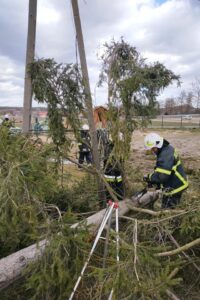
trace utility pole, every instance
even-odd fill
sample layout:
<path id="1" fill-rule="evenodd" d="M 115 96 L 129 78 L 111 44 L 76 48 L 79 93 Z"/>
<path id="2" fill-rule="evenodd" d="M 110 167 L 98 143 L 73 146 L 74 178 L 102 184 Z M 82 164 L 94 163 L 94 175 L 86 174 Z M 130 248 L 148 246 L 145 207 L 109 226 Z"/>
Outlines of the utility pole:
<path id="1" fill-rule="evenodd" d="M 88 121 L 90 129 L 92 145 L 93 158 L 95 167 L 96 167 L 98 171 L 100 168 L 99 156 L 97 144 L 97 138 L 94 121 L 93 114 L 93 110 L 92 99 L 91 95 L 89 79 L 87 65 L 83 37 L 81 24 L 79 11 L 78 4 L 77 0 L 71 0 L 72 7 L 73 11 L 74 20 L 76 31 L 80 60 L 84 85 L 86 97 L 86 101 L 85 102 L 87 110 Z"/>
<path id="2" fill-rule="evenodd" d="M 28 68 L 30 63 L 33 62 L 35 53 L 35 44 L 36 28 L 37 6 L 37 0 L 29 0 L 29 5 L 28 26 L 27 42 L 26 55 L 26 62 L 25 71 L 24 90 L 24 94 L 23 115 L 23 127 L 22 129 L 24 133 L 28 133 L 30 129 L 31 124 L 31 120 L 32 98 L 32 85 L 30 76 L 28 72 Z"/>
<path id="3" fill-rule="evenodd" d="M 85 104 L 87 109 L 87 116 L 90 130 L 92 146 L 92 150 L 93 162 L 96 169 L 96 170 L 100 171 L 100 162 L 98 148 L 97 136 L 94 121 L 92 100 L 90 87 L 89 78 L 86 59 L 84 43 L 83 37 L 80 17 L 78 5 L 78 1 L 76 0 L 71 0 L 72 7 L 76 31 L 76 35 L 78 43 L 79 54 L 80 58 L 80 62 L 82 71 L 83 81 L 85 90 L 86 98 Z M 104 185 L 100 178 L 98 179 L 98 183 L 100 202 L 100 206 L 105 205 L 105 200 Z"/>

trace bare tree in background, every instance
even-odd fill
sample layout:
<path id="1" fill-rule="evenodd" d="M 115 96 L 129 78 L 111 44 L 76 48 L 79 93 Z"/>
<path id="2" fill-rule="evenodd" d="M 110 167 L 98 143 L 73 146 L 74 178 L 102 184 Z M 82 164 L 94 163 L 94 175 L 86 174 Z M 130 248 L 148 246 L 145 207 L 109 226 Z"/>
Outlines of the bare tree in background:
<path id="1" fill-rule="evenodd" d="M 186 98 L 186 113 L 191 113 L 192 111 L 193 106 L 192 105 L 193 97 L 193 93 L 192 92 L 188 92 Z"/>
<path id="2" fill-rule="evenodd" d="M 192 82 L 192 88 L 194 103 L 195 107 L 197 112 L 199 112 L 200 108 L 200 78 L 196 78 L 194 82 Z"/>
<path id="3" fill-rule="evenodd" d="M 177 97 L 177 102 L 180 107 L 180 113 L 183 114 L 184 112 L 184 106 L 186 99 L 186 94 L 185 90 L 182 90 L 178 98 Z"/>
<path id="4" fill-rule="evenodd" d="M 168 114 L 175 114 L 175 108 L 176 104 L 175 99 L 171 97 L 172 98 L 167 98 L 165 101 L 165 109 Z"/>

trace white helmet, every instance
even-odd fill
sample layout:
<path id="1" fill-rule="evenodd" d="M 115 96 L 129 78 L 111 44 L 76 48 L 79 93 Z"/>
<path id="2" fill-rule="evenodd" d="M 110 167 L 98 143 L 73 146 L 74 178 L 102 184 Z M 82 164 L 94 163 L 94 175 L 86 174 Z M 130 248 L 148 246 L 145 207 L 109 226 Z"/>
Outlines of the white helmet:
<path id="1" fill-rule="evenodd" d="M 86 124 L 85 124 L 82 126 L 82 130 L 89 130 L 89 126 Z"/>
<path id="2" fill-rule="evenodd" d="M 5 116 L 4 114 L 4 119 L 9 119 L 9 115 L 7 113 Z"/>
<path id="3" fill-rule="evenodd" d="M 119 141 L 123 141 L 123 133 L 121 132 L 118 133 Z"/>
<path id="4" fill-rule="evenodd" d="M 150 150 L 155 147 L 157 148 L 161 148 L 163 146 L 163 142 L 164 140 L 161 136 L 156 133 L 149 133 L 149 134 L 145 136 L 144 142 L 144 146 L 146 150 Z"/>

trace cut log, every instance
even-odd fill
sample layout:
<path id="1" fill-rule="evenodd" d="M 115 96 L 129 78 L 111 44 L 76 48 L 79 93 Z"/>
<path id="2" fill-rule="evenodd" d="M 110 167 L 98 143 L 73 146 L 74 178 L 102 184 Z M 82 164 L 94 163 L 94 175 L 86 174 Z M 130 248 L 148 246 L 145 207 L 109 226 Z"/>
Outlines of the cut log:
<path id="1" fill-rule="evenodd" d="M 0 260 L 0 290 L 8 286 L 12 283 L 19 278 L 26 266 L 31 262 L 37 261 L 41 257 L 45 250 L 45 248 L 48 243 L 46 239 L 41 241 L 37 244 L 32 245 L 14 253 Z M 137 207 L 143 203 L 143 196 L 145 205 L 146 204 L 152 201 L 152 198 L 154 202 L 156 197 L 154 192 L 148 192 L 140 198 L 136 197 L 129 198 L 119 202 L 119 216 L 122 216 L 128 213 L 131 207 L 132 206 Z M 105 208 L 87 218 L 84 222 L 88 227 L 92 234 L 97 229 L 100 224 L 105 213 Z M 71 228 L 78 228 L 83 223 L 76 223 L 71 226 Z M 154 193 L 154 196 L 151 194 Z M 158 199 L 158 192 L 157 197 Z M 149 201 L 146 200 L 149 199 Z"/>
<path id="2" fill-rule="evenodd" d="M 48 242 L 47 240 L 43 240 L 38 243 L 39 244 L 34 244 L 30 246 L 16 252 L 0 260 L 0 289 L 4 289 L 14 281 L 19 278 L 23 270 L 27 265 L 30 262 L 38 260 L 42 255 Z"/>

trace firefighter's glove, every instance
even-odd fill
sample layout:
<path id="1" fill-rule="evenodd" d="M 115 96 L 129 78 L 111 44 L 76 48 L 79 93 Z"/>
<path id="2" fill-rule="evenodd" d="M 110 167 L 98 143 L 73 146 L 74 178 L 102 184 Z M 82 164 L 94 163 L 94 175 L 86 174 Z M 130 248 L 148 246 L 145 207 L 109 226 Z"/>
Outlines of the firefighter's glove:
<path id="1" fill-rule="evenodd" d="M 153 186 L 150 180 L 150 175 L 148 175 L 150 174 L 146 175 L 143 177 L 143 181 L 147 183 L 148 188 L 152 188 Z"/>
<path id="2" fill-rule="evenodd" d="M 147 183 L 151 182 L 150 181 L 150 178 L 149 173 L 148 175 L 144 175 L 143 177 L 143 181 Z"/>
<path id="3" fill-rule="evenodd" d="M 150 182 L 148 182 L 148 188 L 153 188 L 153 184 Z"/>

